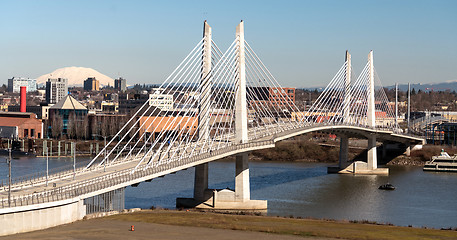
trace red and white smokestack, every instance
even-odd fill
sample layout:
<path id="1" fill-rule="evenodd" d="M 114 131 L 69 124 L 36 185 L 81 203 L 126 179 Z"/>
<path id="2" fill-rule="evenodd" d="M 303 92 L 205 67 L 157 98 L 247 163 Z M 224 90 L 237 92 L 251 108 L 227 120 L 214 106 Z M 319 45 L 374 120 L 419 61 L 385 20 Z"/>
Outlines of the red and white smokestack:
<path id="1" fill-rule="evenodd" d="M 21 86 L 20 89 L 20 112 L 26 112 L 26 86 Z"/>

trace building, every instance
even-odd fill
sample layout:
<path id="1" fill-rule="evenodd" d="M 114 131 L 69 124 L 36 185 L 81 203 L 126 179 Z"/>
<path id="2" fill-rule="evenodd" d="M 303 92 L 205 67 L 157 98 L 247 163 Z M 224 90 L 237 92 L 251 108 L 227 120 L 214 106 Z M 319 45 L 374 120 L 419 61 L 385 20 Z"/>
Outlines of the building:
<path id="1" fill-rule="evenodd" d="M 55 104 L 63 99 L 68 93 L 68 80 L 64 78 L 59 78 L 55 79 L 49 79 L 46 83 L 46 102 L 49 104 Z"/>
<path id="2" fill-rule="evenodd" d="M 38 106 L 26 106 L 26 112 L 36 114 L 37 118 L 40 119 L 47 119 L 48 114 L 48 110 L 50 106 L 50 105 L 46 103 L 42 103 Z M 8 106 L 8 112 L 20 112 L 20 105 L 11 105 L 13 106 Z"/>
<path id="3" fill-rule="evenodd" d="M 259 105 L 263 106 L 278 107 L 283 109 L 287 109 L 295 105 L 295 88 L 275 87 L 247 87 L 247 94 L 250 106 L 255 106 Z"/>
<path id="4" fill-rule="evenodd" d="M 119 105 L 118 110 L 119 108 L 119 113 L 124 114 L 129 114 L 134 109 L 139 106 L 141 106 L 147 101 L 150 106 L 154 106 L 158 108 L 163 111 L 173 111 L 173 95 L 169 94 L 162 94 L 156 91 L 156 93 L 152 94 L 119 94 Z"/>
<path id="5" fill-rule="evenodd" d="M 439 121 L 441 122 L 435 122 L 427 123 L 425 128 L 424 129 L 425 134 L 425 138 L 428 144 L 439 145 L 446 145 L 457 146 L 457 123 L 453 122 L 443 122 Z"/>
<path id="6" fill-rule="evenodd" d="M 278 87 L 274 87 L 274 88 L 269 87 L 269 102 L 276 106 L 286 106 L 286 107 L 290 106 L 294 106 L 295 102 L 295 88 Z"/>
<path id="7" fill-rule="evenodd" d="M 22 78 L 18 77 L 14 77 L 10 79 L 8 79 L 8 92 L 19 93 L 20 91 L 20 87 L 22 86 L 26 86 L 27 93 L 28 92 L 32 92 L 37 90 L 37 88 L 36 79 Z"/>
<path id="8" fill-rule="evenodd" d="M 141 106 L 147 101 L 149 100 L 149 95 L 147 94 L 119 94 L 118 104 L 119 103 L 118 109 L 120 114 L 130 114 L 136 107 Z"/>
<path id="9" fill-rule="evenodd" d="M 114 102 L 110 102 L 102 101 L 100 104 L 100 106 L 101 112 L 116 113 L 118 112 L 118 103 Z"/>
<path id="10" fill-rule="evenodd" d="M 121 77 L 117 78 L 119 79 L 115 79 L 114 84 L 115 89 L 119 90 L 120 91 L 126 91 L 126 79 L 125 79 Z"/>
<path id="11" fill-rule="evenodd" d="M 41 120 L 37 119 L 36 114 L 32 113 L 10 112 L 2 112 L 0 115 L 0 138 L 21 138 L 43 138 L 43 124 Z"/>
<path id="12" fill-rule="evenodd" d="M 198 117 L 180 116 L 142 116 L 139 122 L 139 126 L 144 126 L 140 130 L 139 135 L 141 136 L 145 131 L 147 132 L 146 137 L 148 137 L 153 134 L 152 138 L 153 142 L 162 132 L 162 138 L 166 136 L 174 135 L 181 138 L 193 138 L 196 133 L 198 125 Z"/>
<path id="13" fill-rule="evenodd" d="M 88 113 L 88 109 L 75 99 L 69 95 L 67 95 L 60 101 L 51 107 L 49 109 L 49 128 L 48 132 L 55 137 L 62 134 L 71 135 L 76 135 L 86 133 L 82 135 L 87 135 L 88 133 L 87 119 L 85 119 Z M 82 136 L 85 138 L 86 136 Z"/>
<path id="14" fill-rule="evenodd" d="M 99 81 L 94 77 L 88 77 L 84 82 L 84 87 L 83 87 L 85 91 L 99 91 L 100 87 L 99 85 Z"/>
<path id="15" fill-rule="evenodd" d="M 149 105 L 154 106 L 158 108 L 163 111 L 172 111 L 173 109 L 173 95 L 169 94 L 163 94 L 159 93 L 155 92 L 157 93 L 151 94 L 149 96 Z"/>

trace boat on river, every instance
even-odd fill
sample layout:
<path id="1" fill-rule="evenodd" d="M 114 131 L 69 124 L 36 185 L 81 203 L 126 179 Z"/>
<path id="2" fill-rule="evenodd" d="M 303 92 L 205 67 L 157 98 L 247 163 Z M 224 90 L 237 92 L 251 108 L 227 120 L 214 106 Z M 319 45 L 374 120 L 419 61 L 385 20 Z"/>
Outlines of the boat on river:
<path id="1" fill-rule="evenodd" d="M 384 190 L 395 190 L 395 188 L 392 184 L 388 183 L 383 185 L 382 185 L 377 189 Z"/>
<path id="2" fill-rule="evenodd" d="M 440 155 L 438 156 L 433 156 L 431 160 L 426 162 L 423 169 L 425 171 L 449 172 L 457 172 L 457 155 L 451 156 L 446 152 L 442 150 Z"/>

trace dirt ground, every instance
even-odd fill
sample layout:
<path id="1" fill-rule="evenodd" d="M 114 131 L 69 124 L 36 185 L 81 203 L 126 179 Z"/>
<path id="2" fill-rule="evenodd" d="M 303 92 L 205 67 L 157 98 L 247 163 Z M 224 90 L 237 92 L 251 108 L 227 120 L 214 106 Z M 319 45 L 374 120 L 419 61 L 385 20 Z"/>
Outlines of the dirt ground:
<path id="1" fill-rule="evenodd" d="M 151 223 L 135 222 L 116 220 L 110 220 L 103 217 L 98 219 L 84 220 L 48 229 L 26 233 L 17 234 L 0 238 L 1 239 L 19 239 L 23 240 L 32 239 L 47 239 L 51 240 L 64 239 L 98 239 L 96 240 L 105 239 L 113 240 L 120 239 L 136 239 L 181 240 L 189 239 L 210 240 L 241 239 L 258 240 L 283 239 L 287 240 L 300 239 L 305 239 L 303 237 L 271 234 L 267 233 L 206 228 L 198 227 L 176 226 Z M 130 231 L 131 225 L 134 225 L 134 232 Z M 323 238 L 305 238 L 308 239 L 325 239 Z"/>

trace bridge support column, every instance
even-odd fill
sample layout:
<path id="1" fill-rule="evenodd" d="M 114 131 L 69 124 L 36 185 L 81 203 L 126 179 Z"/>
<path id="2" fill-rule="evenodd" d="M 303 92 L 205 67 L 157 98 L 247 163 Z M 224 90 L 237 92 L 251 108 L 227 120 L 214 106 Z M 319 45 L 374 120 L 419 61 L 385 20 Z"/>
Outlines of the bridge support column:
<path id="1" fill-rule="evenodd" d="M 202 164 L 195 167 L 195 171 L 194 192 L 194 199 L 198 201 L 205 201 L 205 192 L 208 188 L 208 163 L 204 163 L 206 164 Z"/>
<path id="2" fill-rule="evenodd" d="M 346 168 L 349 164 L 348 158 L 349 144 L 349 138 L 346 136 L 341 136 L 340 141 L 340 147 L 339 164 L 339 168 L 340 170 Z"/>
<path id="3" fill-rule="evenodd" d="M 374 135 L 370 135 L 368 138 L 368 149 L 367 158 L 368 170 L 373 170 L 377 168 L 377 157 L 376 140 L 376 136 Z"/>
<path id="4" fill-rule="evenodd" d="M 249 174 L 248 157 L 248 153 L 241 153 L 236 156 L 236 165 L 235 186 L 235 201 L 242 201 L 242 202 L 251 200 L 250 199 L 250 189 Z"/>

